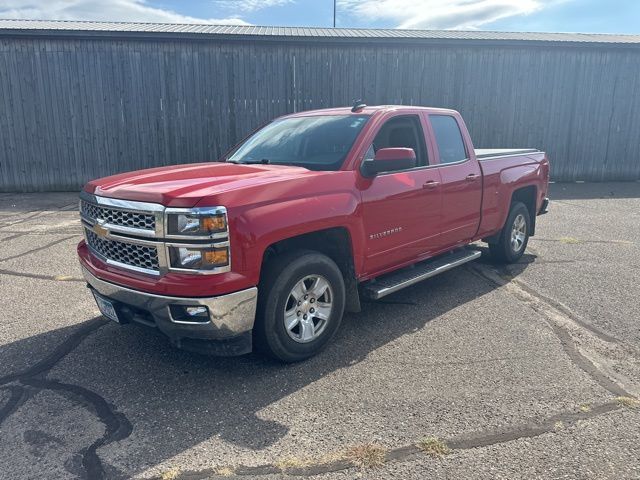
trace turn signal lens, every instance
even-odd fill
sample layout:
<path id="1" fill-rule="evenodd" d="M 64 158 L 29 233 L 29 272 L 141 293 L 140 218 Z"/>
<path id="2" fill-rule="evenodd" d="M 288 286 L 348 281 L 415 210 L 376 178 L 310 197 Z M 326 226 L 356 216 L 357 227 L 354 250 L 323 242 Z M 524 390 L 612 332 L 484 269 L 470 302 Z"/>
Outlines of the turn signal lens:
<path id="1" fill-rule="evenodd" d="M 227 247 L 222 249 L 214 249 L 205 251 L 204 254 L 205 261 L 210 264 L 217 265 L 224 265 L 228 264 L 228 251 Z"/>
<path id="2" fill-rule="evenodd" d="M 210 216 L 201 218 L 201 230 L 209 233 L 219 231 L 226 230 L 226 218 L 222 215 L 218 215 L 216 216 Z"/>

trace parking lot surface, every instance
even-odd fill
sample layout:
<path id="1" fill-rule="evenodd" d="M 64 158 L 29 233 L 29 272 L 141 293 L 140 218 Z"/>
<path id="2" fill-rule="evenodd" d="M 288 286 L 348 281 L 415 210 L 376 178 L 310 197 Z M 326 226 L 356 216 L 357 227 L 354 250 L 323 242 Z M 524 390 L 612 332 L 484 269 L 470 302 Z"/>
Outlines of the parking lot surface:
<path id="1" fill-rule="evenodd" d="M 76 193 L 0 195 L 0 478 L 286 478 L 307 475 L 320 479 L 525 478 L 640 478 L 640 327 L 639 284 L 640 183 L 617 184 L 553 184 L 551 213 L 539 218 L 537 233 L 520 263 L 505 267 L 493 265 L 485 249 L 480 261 L 433 278 L 377 302 L 366 303 L 361 313 L 347 315 L 335 341 L 320 355 L 300 364 L 282 365 L 255 354 L 236 358 L 212 358 L 175 350 L 158 332 L 133 325 L 119 326 L 101 317 L 81 277 L 74 250 L 80 236 Z"/>

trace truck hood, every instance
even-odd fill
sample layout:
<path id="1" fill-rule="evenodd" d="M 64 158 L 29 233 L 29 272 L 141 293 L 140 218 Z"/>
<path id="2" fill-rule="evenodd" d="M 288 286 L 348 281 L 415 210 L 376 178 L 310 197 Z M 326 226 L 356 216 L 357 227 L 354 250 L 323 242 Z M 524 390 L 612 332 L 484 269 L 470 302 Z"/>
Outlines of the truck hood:
<path id="1" fill-rule="evenodd" d="M 136 171 L 102 178 L 90 182 L 84 187 L 87 192 L 106 197 L 156 203 L 173 207 L 193 207 L 204 198 L 259 185 L 277 183 L 294 179 L 312 177 L 329 173 L 325 172 L 311 171 L 301 167 L 278 165 L 246 165 L 218 162 L 161 167 Z"/>

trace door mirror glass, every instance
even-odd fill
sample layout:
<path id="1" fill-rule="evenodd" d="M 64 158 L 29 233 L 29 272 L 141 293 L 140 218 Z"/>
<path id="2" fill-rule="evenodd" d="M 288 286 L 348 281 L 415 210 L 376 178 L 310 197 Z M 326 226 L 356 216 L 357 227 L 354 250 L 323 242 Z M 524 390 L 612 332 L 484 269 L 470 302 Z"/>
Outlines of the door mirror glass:
<path id="1" fill-rule="evenodd" d="M 415 151 L 411 148 L 397 148 L 382 148 L 377 151 L 373 159 L 366 159 L 362 165 L 362 174 L 366 177 L 373 177 L 382 172 L 389 172 L 414 168 L 417 164 Z"/>

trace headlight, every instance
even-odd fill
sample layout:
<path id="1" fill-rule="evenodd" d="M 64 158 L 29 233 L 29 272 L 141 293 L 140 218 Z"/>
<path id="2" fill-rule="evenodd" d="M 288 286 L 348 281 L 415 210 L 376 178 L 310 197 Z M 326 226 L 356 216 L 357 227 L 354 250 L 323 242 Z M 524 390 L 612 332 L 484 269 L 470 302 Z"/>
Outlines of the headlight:
<path id="1" fill-rule="evenodd" d="M 166 208 L 165 213 L 166 254 L 169 270 L 176 270 L 184 272 L 216 274 L 230 271 L 230 244 L 227 211 L 224 206 L 212 206 L 210 207 L 178 208 Z"/>
<path id="2" fill-rule="evenodd" d="M 171 267 L 175 268 L 195 270 L 210 270 L 229 265 L 229 248 L 227 246 L 223 247 L 194 248 L 188 247 L 169 247 Z"/>
<path id="3" fill-rule="evenodd" d="M 167 234 L 172 235 L 197 236 L 209 236 L 213 234 L 226 231 L 227 227 L 226 214 L 222 213 L 213 214 L 202 212 L 202 213 L 194 211 L 193 213 L 169 214 L 167 218 Z"/>

